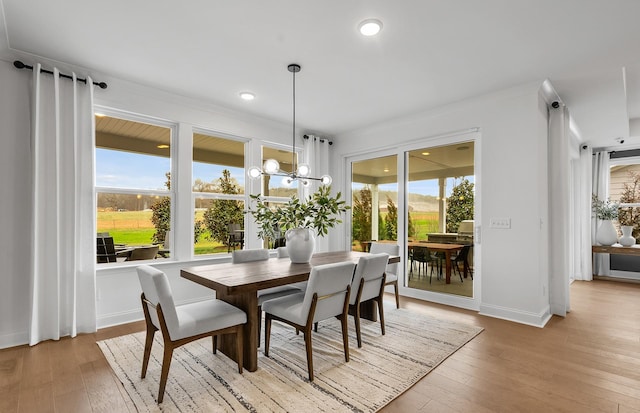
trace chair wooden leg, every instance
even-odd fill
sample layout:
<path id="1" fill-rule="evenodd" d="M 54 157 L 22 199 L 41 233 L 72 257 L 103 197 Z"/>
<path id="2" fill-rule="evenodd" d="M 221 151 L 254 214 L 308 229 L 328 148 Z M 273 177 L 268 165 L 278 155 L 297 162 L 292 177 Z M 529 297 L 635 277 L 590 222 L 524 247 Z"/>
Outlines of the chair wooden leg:
<path id="1" fill-rule="evenodd" d="M 361 333 L 360 318 L 360 307 L 361 306 L 357 305 L 355 307 L 354 320 L 356 331 L 357 339 L 357 343 L 358 349 L 362 347 Z"/>
<path id="2" fill-rule="evenodd" d="M 212 335 L 212 344 L 213 354 L 217 354 L 217 340 L 218 336 L 216 335 Z"/>
<path id="3" fill-rule="evenodd" d="M 145 378 L 149 360 L 155 332 L 156 331 L 148 326 L 147 327 L 145 345 L 141 374 L 141 378 L 143 379 Z"/>
<path id="4" fill-rule="evenodd" d="M 171 362 L 173 350 L 171 343 L 165 341 L 165 344 L 163 360 L 159 389 L 158 398 L 158 404 L 162 403 L 164 395 L 167 380 Z"/>
<path id="5" fill-rule="evenodd" d="M 343 314 L 341 318 L 340 317 L 342 330 L 343 340 L 343 344 L 345 355 L 345 361 L 349 363 L 349 357 L 350 357 L 349 353 L 348 332 L 348 324 L 347 322 L 348 314 Z"/>
<path id="6" fill-rule="evenodd" d="M 317 334 L 318 330 L 318 322 L 315 322 L 314 325 L 314 332 L 316 332 Z"/>
<path id="7" fill-rule="evenodd" d="M 257 321 L 258 319 L 257 334 L 257 347 L 260 348 L 261 334 L 262 317 L 262 313 L 261 306 L 258 306 L 257 308 L 258 316 Z"/>
<path id="8" fill-rule="evenodd" d="M 236 343 L 237 347 L 236 349 L 238 368 L 239 373 L 242 374 L 243 372 L 243 328 L 241 325 L 236 327 Z"/>
<path id="9" fill-rule="evenodd" d="M 395 296 L 396 304 L 396 308 L 398 309 L 400 308 L 399 301 L 398 283 L 396 280 L 394 283 Z"/>
<path id="10" fill-rule="evenodd" d="M 271 329 L 271 323 L 272 321 L 271 316 L 268 312 L 265 316 L 265 343 L 264 353 L 268 358 L 269 354 L 270 335 Z"/>
<path id="11" fill-rule="evenodd" d="M 309 381 L 311 382 L 314 380 L 313 367 L 312 351 L 311 332 L 311 328 L 306 328 L 304 332 L 305 345 L 306 349 L 307 361 L 309 377 Z"/>
<path id="12" fill-rule="evenodd" d="M 380 318 L 381 330 L 382 335 L 385 335 L 385 325 L 384 318 L 383 303 L 382 296 L 380 296 L 380 297 L 377 301 L 378 306 L 379 318 Z"/>

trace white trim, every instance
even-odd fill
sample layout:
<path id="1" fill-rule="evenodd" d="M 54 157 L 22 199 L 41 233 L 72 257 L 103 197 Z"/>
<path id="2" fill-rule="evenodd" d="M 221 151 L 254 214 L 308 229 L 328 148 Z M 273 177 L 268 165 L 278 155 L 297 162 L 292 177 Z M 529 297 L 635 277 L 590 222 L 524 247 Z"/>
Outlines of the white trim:
<path id="1" fill-rule="evenodd" d="M 20 332 L 16 332 L 7 334 L 0 335 L 0 349 L 2 349 L 24 345 L 29 343 L 29 335 L 28 331 L 24 331 Z"/>
<path id="2" fill-rule="evenodd" d="M 138 321 L 144 320 L 144 314 L 141 305 L 139 309 L 117 312 L 103 315 L 97 318 L 97 327 L 98 329 L 115 326 Z M 212 298 L 210 297 L 199 297 L 197 298 L 176 302 L 176 306 L 209 300 Z"/>
<path id="3" fill-rule="evenodd" d="M 498 306 L 485 304 L 481 304 L 479 314 L 492 317 L 520 323 L 536 327 L 543 328 L 550 319 L 551 318 L 550 309 L 548 305 L 542 312 L 538 313 L 529 312 Z"/>

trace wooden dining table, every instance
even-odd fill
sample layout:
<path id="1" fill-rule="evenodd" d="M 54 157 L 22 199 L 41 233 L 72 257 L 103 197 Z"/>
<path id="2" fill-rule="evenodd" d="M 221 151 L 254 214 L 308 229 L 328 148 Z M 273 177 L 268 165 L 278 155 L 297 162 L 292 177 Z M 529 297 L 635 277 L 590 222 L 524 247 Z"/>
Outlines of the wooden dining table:
<path id="1" fill-rule="evenodd" d="M 435 243 L 429 242 L 417 242 L 413 241 L 407 243 L 409 248 L 423 247 L 427 247 L 430 252 L 441 252 L 445 254 L 445 276 L 446 284 L 451 284 L 451 272 L 452 268 L 451 261 L 451 254 L 454 252 L 459 252 L 465 246 L 460 244 Z M 465 260 L 464 265 L 464 273 L 465 279 L 467 276 L 468 264 Z"/>
<path id="2" fill-rule="evenodd" d="M 230 263 L 197 266 L 181 269 L 181 277 L 187 279 L 216 291 L 216 297 L 233 305 L 245 311 L 247 316 L 243 337 L 244 345 L 243 364 L 246 369 L 253 372 L 257 370 L 258 360 L 258 328 L 260 321 L 257 312 L 258 301 L 257 294 L 258 290 L 299 282 L 306 281 L 313 267 L 319 265 L 349 261 L 357 263 L 360 257 L 369 254 L 355 251 L 341 251 L 337 252 L 318 253 L 313 255 L 310 263 L 291 263 L 290 258 L 272 258 L 268 260 L 234 264 Z M 225 335 L 218 340 L 218 349 L 231 358 L 236 360 L 235 340 L 232 335 Z M 375 303 L 362 303 L 373 308 L 363 308 L 361 316 L 365 318 L 374 318 L 376 313 Z M 389 256 L 389 263 L 395 263 L 400 261 L 400 256 Z"/>

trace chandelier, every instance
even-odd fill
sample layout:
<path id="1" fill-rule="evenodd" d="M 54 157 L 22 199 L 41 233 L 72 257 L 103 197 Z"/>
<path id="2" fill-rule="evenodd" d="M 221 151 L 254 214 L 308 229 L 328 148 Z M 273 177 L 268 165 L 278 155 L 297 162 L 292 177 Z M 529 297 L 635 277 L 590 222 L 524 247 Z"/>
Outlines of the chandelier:
<path id="1" fill-rule="evenodd" d="M 295 134 L 296 130 L 295 123 L 295 74 L 301 71 L 301 67 L 297 64 L 288 64 L 288 71 L 293 74 L 293 108 L 292 149 L 292 172 L 281 171 L 279 162 L 275 159 L 266 159 L 262 168 L 253 165 L 247 172 L 250 178 L 255 179 L 264 175 L 269 176 L 278 176 L 283 177 L 282 181 L 283 185 L 289 187 L 298 179 L 304 186 L 308 186 L 312 180 L 319 181 L 323 185 L 330 185 L 332 181 L 331 175 L 324 175 L 319 178 L 311 177 L 311 171 L 310 166 L 306 163 L 299 163 L 296 169 L 296 155 Z"/>

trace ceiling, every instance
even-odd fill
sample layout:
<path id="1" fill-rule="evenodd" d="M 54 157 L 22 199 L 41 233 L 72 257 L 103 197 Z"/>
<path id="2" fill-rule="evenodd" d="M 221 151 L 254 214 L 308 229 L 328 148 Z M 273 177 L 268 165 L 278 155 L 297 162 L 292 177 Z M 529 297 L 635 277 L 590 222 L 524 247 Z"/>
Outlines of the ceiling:
<path id="1" fill-rule="evenodd" d="M 187 3 L 165 0 L 90 2 L 79 0 L 0 0 L 0 59 L 20 58 L 30 65 L 39 56 L 83 68 L 100 82 L 99 75 L 129 80 L 268 119 L 291 123 L 292 74 L 286 70 L 289 63 L 299 63 L 303 70 L 296 75 L 296 121 L 305 132 L 339 137 L 344 133 L 518 85 L 536 83 L 549 79 L 570 111 L 584 141 L 596 147 L 640 147 L 640 132 L 629 126 L 629 119 L 640 118 L 640 0 L 482 0 L 401 0 L 329 0 L 313 2 L 282 0 L 260 1 L 193 0 Z M 362 37 L 357 31 L 358 22 L 373 17 L 383 21 L 383 30 L 375 37 Z M 257 98 L 249 103 L 237 96 L 242 91 L 254 92 Z M 614 139 L 625 138 L 622 146 Z"/>

